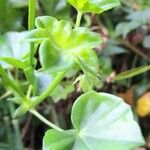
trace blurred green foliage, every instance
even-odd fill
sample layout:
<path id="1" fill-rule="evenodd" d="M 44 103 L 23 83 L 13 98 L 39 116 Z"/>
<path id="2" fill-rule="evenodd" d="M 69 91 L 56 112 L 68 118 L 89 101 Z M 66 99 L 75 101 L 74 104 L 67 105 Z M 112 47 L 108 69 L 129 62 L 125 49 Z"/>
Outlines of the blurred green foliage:
<path id="1" fill-rule="evenodd" d="M 0 32 L 4 32 L 12 30 L 17 30 L 17 31 L 22 29 L 22 25 L 23 17 L 22 17 L 24 13 L 20 9 L 16 8 L 15 9 L 15 5 L 14 7 L 9 0 L 0 0 L 0 13 L 1 11 L 0 16 Z"/>
<path id="2" fill-rule="evenodd" d="M 119 8 L 108 12 L 106 14 L 96 18 L 87 14 L 83 17 L 86 18 L 82 20 L 82 24 L 86 24 L 94 30 L 97 29 L 96 32 L 103 35 L 103 32 L 101 29 L 101 25 L 105 27 L 105 28 L 109 35 L 104 35 L 108 39 L 104 43 L 104 47 L 95 49 L 99 55 L 100 67 L 102 73 L 102 77 L 101 81 L 102 83 L 106 82 L 106 77 L 111 77 L 110 74 L 114 71 L 118 73 L 130 69 L 143 65 L 149 64 L 149 60 L 143 58 L 139 53 L 139 52 L 146 55 L 149 59 L 150 53 L 149 49 L 150 47 L 150 0 L 121 0 L 123 5 Z M 21 54 L 28 50 L 28 45 L 24 44 L 19 47 L 16 46 L 20 39 L 20 35 L 24 35 L 24 32 L 21 32 L 27 29 L 27 14 L 28 0 L 0 0 L 0 56 L 5 56 L 20 59 L 20 54 L 19 50 L 22 49 Z M 12 118 L 8 98 L 11 98 L 11 94 L 10 96 L 0 99 L 0 150 L 10 150 L 11 142 L 16 132 L 12 126 Z M 70 15 L 75 15 L 75 11 L 69 6 L 65 0 L 39 0 L 36 7 L 37 11 L 37 15 L 50 15 L 55 17 L 68 19 Z M 125 80 L 124 82 L 120 81 L 114 83 L 110 92 L 116 93 L 120 86 L 128 88 L 134 84 L 136 85 L 135 98 L 141 95 L 150 89 L 149 83 L 149 79 L 150 73 L 148 72 L 137 77 Z M 72 75 L 66 79 L 69 84 L 62 84 L 58 86 L 51 96 L 55 103 L 63 99 L 67 99 L 68 95 L 73 92 L 76 87 L 74 85 L 68 86 L 73 81 L 75 77 L 72 80 Z M 47 76 L 44 79 L 43 76 L 36 74 L 39 78 L 38 82 L 41 84 L 41 89 L 46 87 L 47 83 L 49 83 L 51 77 Z M 9 65 L 4 64 L 6 63 L 1 63 L 5 69 L 7 67 L 7 71 L 14 74 L 15 70 Z M 3 89 L 3 85 L 0 83 L 0 95 L 3 95 L 7 89 Z M 18 79 L 24 80 L 24 76 L 20 72 Z M 128 45 L 121 42 L 125 40 L 130 44 Z M 23 82 L 21 86 L 26 88 L 26 83 Z M 49 107 L 45 105 L 45 110 L 49 111 Z M 60 120 L 62 120 L 61 116 L 62 114 L 59 115 Z M 94 24 L 91 23 L 93 19 L 94 20 Z M 102 88 L 103 84 L 99 87 Z M 59 95 L 56 93 L 61 93 Z M 109 83 L 107 83 L 110 87 Z"/>

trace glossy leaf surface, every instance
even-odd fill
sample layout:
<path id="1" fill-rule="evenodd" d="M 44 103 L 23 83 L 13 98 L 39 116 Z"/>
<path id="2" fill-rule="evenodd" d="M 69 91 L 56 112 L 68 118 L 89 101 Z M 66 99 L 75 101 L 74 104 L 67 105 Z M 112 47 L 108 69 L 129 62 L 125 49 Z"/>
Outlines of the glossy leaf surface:
<path id="1" fill-rule="evenodd" d="M 99 150 L 103 149 L 107 150 L 111 149 L 112 150 L 131 150 L 145 143 L 144 142 L 140 129 L 137 123 L 134 121 L 132 112 L 130 106 L 124 103 L 122 99 L 113 95 L 105 93 L 98 93 L 94 91 L 91 91 L 79 97 L 73 106 L 71 115 L 71 119 L 76 132 L 74 133 L 75 138 L 74 143 L 70 142 L 70 147 L 68 148 L 64 145 L 61 147 L 57 148 L 58 140 L 57 138 L 55 139 L 54 137 L 60 137 L 64 140 L 70 137 L 71 140 L 71 136 L 69 135 L 65 137 L 66 133 L 55 131 L 50 129 L 46 134 L 44 138 L 43 144 L 44 150 L 50 150 L 55 148 L 55 150 L 64 150 L 62 149 L 71 150 L 76 150 L 80 149 L 85 150 Z M 53 140 L 53 142 L 50 141 Z"/>
<path id="2" fill-rule="evenodd" d="M 120 4 L 119 0 L 69 0 L 67 1 L 79 11 L 82 12 L 88 12 L 95 13 L 99 14 L 112 8 L 120 5 Z"/>
<path id="3" fill-rule="evenodd" d="M 102 41 L 98 34 L 95 33 L 86 28 L 82 28 L 72 29 L 70 22 L 63 20 L 59 21 L 52 17 L 46 16 L 44 17 L 38 17 L 36 20 L 36 27 L 38 28 L 30 32 L 29 37 L 28 37 L 30 41 L 41 42 L 40 50 L 39 51 L 40 57 L 40 61 L 44 70 L 51 72 L 56 71 L 54 72 L 59 71 L 70 67 L 75 63 L 74 58 L 78 57 L 81 59 L 89 66 L 95 71 L 97 71 L 98 65 L 98 59 L 94 51 L 90 49 L 97 47 L 96 46 L 102 42 Z"/>

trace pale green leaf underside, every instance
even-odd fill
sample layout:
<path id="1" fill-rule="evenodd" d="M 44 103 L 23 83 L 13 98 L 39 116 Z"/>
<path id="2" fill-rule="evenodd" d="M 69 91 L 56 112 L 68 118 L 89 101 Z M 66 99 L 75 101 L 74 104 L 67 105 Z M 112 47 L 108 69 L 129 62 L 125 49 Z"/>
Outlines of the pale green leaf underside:
<path id="1" fill-rule="evenodd" d="M 95 13 L 99 14 L 112 8 L 120 5 L 120 4 L 119 0 L 69 0 L 67 1 L 79 11 L 82 12 L 88 12 Z"/>
<path id="2" fill-rule="evenodd" d="M 145 144 L 138 124 L 134 121 L 132 112 L 130 107 L 126 104 L 125 104 L 121 98 L 105 93 L 98 93 L 94 91 L 91 91 L 79 97 L 73 106 L 71 116 L 72 122 L 76 131 L 74 134 L 75 138 L 74 143 L 70 143 L 71 148 L 67 149 L 67 147 L 64 148 L 63 146 L 60 148 L 52 149 L 49 147 L 49 149 L 43 149 L 46 150 L 64 150 L 62 149 L 71 150 L 76 150 L 80 149 L 85 150 L 122 150 L 132 150 L 140 145 Z M 46 135 L 43 142 L 45 148 L 46 144 L 44 140 L 54 138 L 51 135 L 51 130 L 49 130 Z M 57 145 L 57 141 L 53 142 L 52 144 Z M 61 137 L 63 133 L 59 132 L 59 136 Z M 70 137 L 69 136 L 64 137 L 63 139 Z M 49 141 L 49 146 L 52 143 Z M 56 130 L 57 134 L 58 137 L 58 133 Z"/>
<path id="3" fill-rule="evenodd" d="M 70 22 L 63 20 L 59 21 L 56 19 L 52 17 L 48 16 L 43 16 L 45 17 L 38 17 L 36 20 L 36 27 L 38 28 L 30 32 L 29 37 L 28 37 L 30 41 L 38 42 L 42 42 L 40 48 L 39 53 L 40 57 L 40 61 L 44 70 L 49 71 L 54 71 L 52 70 L 58 71 L 62 70 L 71 66 L 74 62 L 74 57 L 78 56 L 79 57 L 84 60 L 84 62 L 89 64 L 94 71 L 98 71 L 98 59 L 94 51 L 90 49 L 94 48 L 102 42 L 102 41 L 99 35 L 93 32 L 86 28 L 82 28 L 72 29 Z M 92 57 L 92 62 L 91 60 Z"/>
<path id="4" fill-rule="evenodd" d="M 23 56 L 24 56 L 28 53 L 29 49 L 29 45 L 28 43 L 23 41 L 23 40 L 27 34 L 27 32 L 8 32 L 7 34 L 3 35 L 0 36 L 0 62 L 4 68 L 9 68 L 10 66 L 6 64 L 9 64 L 18 68 L 24 69 L 28 65 L 23 58 Z M 3 63 L 4 62 L 6 63 Z"/>

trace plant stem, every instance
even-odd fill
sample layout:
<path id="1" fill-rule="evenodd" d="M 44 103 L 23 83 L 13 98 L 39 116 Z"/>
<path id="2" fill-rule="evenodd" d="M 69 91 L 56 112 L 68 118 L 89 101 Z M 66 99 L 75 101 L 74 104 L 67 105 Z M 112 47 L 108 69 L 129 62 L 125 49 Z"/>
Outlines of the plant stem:
<path id="1" fill-rule="evenodd" d="M 36 106 L 49 96 L 49 95 L 56 87 L 61 81 L 64 77 L 68 70 L 64 70 L 64 71 L 58 73 L 56 77 L 53 81 L 44 92 L 33 101 L 32 100 L 32 104 L 31 104 L 33 108 Z"/>
<path id="2" fill-rule="evenodd" d="M 11 91 L 7 91 L 2 95 L 0 97 L 0 101 L 6 98 L 12 94 L 12 92 Z"/>
<path id="3" fill-rule="evenodd" d="M 24 99 L 25 95 L 22 91 L 14 82 L 14 81 L 11 80 L 6 72 L 0 64 L 0 75 L 1 75 L 3 80 L 5 84 L 9 86 L 15 91 L 22 97 L 23 97 Z"/>
<path id="4" fill-rule="evenodd" d="M 19 123 L 17 119 L 13 119 L 12 122 L 14 129 L 16 138 L 16 142 L 17 146 L 16 145 L 17 150 L 24 150 L 24 147 L 21 139 L 21 135 L 19 127 Z"/>
<path id="5" fill-rule="evenodd" d="M 36 0 L 29 0 L 29 8 L 28 13 L 29 11 L 28 20 L 28 29 L 30 30 L 34 29 L 35 21 L 35 16 L 36 4 Z"/>
<path id="6" fill-rule="evenodd" d="M 82 16 L 82 12 L 78 11 L 77 16 L 77 18 L 75 28 L 81 27 L 80 26 Z"/>
<path id="7" fill-rule="evenodd" d="M 16 142 L 16 150 L 24 150 L 24 147 L 21 139 L 21 135 L 19 127 L 19 123 L 17 119 L 13 119 L 12 121 L 13 126 L 15 133 L 16 140 L 15 138 Z M 13 118 L 13 115 L 15 111 L 15 107 L 13 103 L 9 102 L 9 106 L 11 117 Z"/>
<path id="8" fill-rule="evenodd" d="M 58 131 L 62 131 L 61 132 L 64 130 L 60 128 L 45 118 L 39 113 L 35 110 L 30 110 L 31 113 L 38 118 L 43 122 L 52 128 Z"/>
<path id="9" fill-rule="evenodd" d="M 34 43 L 30 43 L 30 66 L 33 66 L 34 64 Z"/>
<path id="10" fill-rule="evenodd" d="M 29 31 L 33 29 L 34 29 L 35 25 L 35 18 L 36 4 L 36 0 L 29 0 L 29 7 L 28 14 L 29 12 L 28 17 L 28 29 Z M 34 43 L 30 43 L 30 65 L 32 66 L 34 63 Z"/>
<path id="11" fill-rule="evenodd" d="M 8 116 L 5 116 L 4 119 L 6 130 L 7 134 L 7 138 L 9 147 L 9 150 L 13 150 L 13 146 L 12 135 L 11 127 L 10 120 Z"/>
<path id="12" fill-rule="evenodd" d="M 33 87 L 32 85 L 29 85 L 28 92 L 27 90 L 27 95 L 26 95 L 28 99 L 32 96 L 31 95 Z"/>

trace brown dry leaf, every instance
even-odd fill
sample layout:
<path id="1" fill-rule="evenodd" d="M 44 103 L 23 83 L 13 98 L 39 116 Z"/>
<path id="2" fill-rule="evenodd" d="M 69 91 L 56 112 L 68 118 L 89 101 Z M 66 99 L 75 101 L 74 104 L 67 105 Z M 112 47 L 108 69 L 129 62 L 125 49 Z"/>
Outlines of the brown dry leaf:
<path id="1" fill-rule="evenodd" d="M 117 95 L 122 98 L 124 99 L 124 101 L 130 105 L 133 105 L 134 103 L 134 86 L 132 86 L 124 93 L 118 93 Z"/>
<path id="2" fill-rule="evenodd" d="M 150 114 L 150 92 L 148 92 L 146 93 L 138 99 L 137 103 L 137 107 L 136 110 L 139 116 L 144 117 Z"/>

